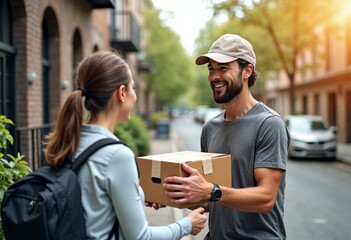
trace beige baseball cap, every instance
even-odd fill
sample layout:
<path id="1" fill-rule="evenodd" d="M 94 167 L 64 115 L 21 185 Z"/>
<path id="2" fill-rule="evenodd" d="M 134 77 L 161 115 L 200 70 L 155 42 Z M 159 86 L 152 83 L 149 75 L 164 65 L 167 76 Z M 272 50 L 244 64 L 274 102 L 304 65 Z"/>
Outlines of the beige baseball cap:
<path id="1" fill-rule="evenodd" d="M 233 61 L 240 59 L 247 61 L 255 67 L 256 63 L 256 57 L 252 45 L 245 39 L 238 35 L 234 34 L 224 34 L 213 43 L 208 53 L 201 55 L 197 58 L 195 62 L 198 66 L 207 63 L 211 59 L 217 62 L 221 63 L 225 63 Z"/>

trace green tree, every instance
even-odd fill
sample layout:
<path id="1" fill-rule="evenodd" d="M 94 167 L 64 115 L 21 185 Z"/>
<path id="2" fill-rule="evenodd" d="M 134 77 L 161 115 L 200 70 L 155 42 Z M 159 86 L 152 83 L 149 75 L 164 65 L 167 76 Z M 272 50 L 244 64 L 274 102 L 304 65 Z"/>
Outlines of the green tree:
<path id="1" fill-rule="evenodd" d="M 196 91 L 194 93 L 194 102 L 198 105 L 203 105 L 212 106 L 215 104 L 213 100 L 213 94 L 207 79 L 208 73 L 207 67 L 205 65 L 201 66 L 196 65 L 195 86 Z M 218 26 L 213 19 L 206 23 L 204 28 L 200 30 L 199 34 L 195 41 L 195 54 L 193 64 L 197 56 L 207 53 L 210 47 L 217 37 L 218 33 L 216 30 Z"/>
<path id="2" fill-rule="evenodd" d="M 176 102 L 178 98 L 186 92 L 192 78 L 190 67 L 190 59 L 185 50 L 181 44 L 180 37 L 172 30 L 163 23 L 160 18 L 160 10 L 150 9 L 146 9 L 144 12 L 145 21 L 143 27 L 145 35 L 145 46 L 148 46 L 145 50 L 145 56 L 148 61 L 152 62 L 153 66 L 153 72 L 146 74 L 147 87 L 149 92 L 154 94 L 158 102 L 162 106 L 174 103 Z"/>
<path id="3" fill-rule="evenodd" d="M 218 3 L 213 3 L 215 14 L 226 13 L 230 22 L 234 22 L 241 21 L 244 26 L 251 26 L 250 31 L 256 28 L 257 32 L 251 32 L 248 38 L 255 47 L 260 46 L 255 50 L 261 65 L 257 65 L 266 70 L 273 70 L 282 69 L 286 74 L 290 83 L 289 91 L 290 109 L 290 113 L 295 113 L 295 79 L 298 71 L 303 71 L 312 66 L 304 65 L 298 65 L 298 58 L 307 50 L 317 54 L 315 47 L 323 40 L 318 28 L 323 27 L 325 33 L 334 35 L 338 33 L 337 17 L 340 13 L 342 8 L 346 4 L 347 0 L 277 0 L 228 0 Z"/>

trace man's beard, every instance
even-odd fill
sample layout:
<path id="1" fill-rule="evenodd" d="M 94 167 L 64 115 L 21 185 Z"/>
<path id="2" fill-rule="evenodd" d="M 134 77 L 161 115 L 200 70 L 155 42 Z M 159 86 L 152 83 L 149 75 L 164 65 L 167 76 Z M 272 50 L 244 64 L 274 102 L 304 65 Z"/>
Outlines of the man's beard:
<path id="1" fill-rule="evenodd" d="M 215 102 L 220 104 L 229 102 L 233 99 L 240 94 L 243 88 L 243 82 L 241 81 L 237 81 L 237 79 L 234 80 L 236 80 L 234 84 L 227 85 L 227 87 L 226 92 L 222 95 L 218 95 L 213 87 L 212 86 L 214 100 Z M 241 74 L 239 74 L 238 79 L 242 79 Z"/>

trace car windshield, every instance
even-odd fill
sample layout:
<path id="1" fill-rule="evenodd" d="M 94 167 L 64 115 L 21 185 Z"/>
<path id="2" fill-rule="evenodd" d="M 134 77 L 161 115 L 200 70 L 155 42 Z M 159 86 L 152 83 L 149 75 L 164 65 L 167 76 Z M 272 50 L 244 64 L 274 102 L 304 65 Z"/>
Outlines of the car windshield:
<path id="1" fill-rule="evenodd" d="M 319 120 L 313 119 L 301 118 L 297 118 L 295 119 L 290 119 L 289 123 L 291 130 L 297 131 L 300 132 L 305 132 L 323 130 L 327 130 L 328 128 L 327 124 L 324 122 Z"/>

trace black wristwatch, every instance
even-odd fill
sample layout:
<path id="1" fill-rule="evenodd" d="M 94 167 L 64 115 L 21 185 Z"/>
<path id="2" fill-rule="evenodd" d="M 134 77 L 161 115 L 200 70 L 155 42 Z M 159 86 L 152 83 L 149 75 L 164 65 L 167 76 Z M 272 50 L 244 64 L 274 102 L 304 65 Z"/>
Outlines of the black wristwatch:
<path id="1" fill-rule="evenodd" d="M 214 187 L 211 193 L 211 198 L 208 200 L 211 202 L 216 202 L 220 200 L 222 195 L 222 192 L 218 184 L 214 183 L 213 182 Z"/>

